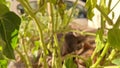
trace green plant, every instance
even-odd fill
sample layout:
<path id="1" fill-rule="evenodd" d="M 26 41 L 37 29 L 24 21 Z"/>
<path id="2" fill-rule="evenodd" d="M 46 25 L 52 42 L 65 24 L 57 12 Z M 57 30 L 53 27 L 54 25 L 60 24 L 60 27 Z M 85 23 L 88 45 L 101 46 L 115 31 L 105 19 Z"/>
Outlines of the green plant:
<path id="1" fill-rule="evenodd" d="M 91 57 L 91 60 L 95 60 L 94 59 L 96 55 L 96 54 L 100 52 L 101 53 L 96 56 L 98 57 L 96 61 L 96 62 L 91 65 L 91 68 L 94 68 L 99 67 L 103 59 L 104 60 L 106 61 L 102 63 L 108 62 L 111 62 L 114 58 L 117 51 L 118 49 L 119 51 L 119 37 L 115 34 L 119 34 L 119 24 L 120 26 L 119 22 L 120 18 L 119 20 L 120 17 L 119 16 L 117 20 L 114 24 L 113 21 L 114 16 L 113 14 L 112 19 L 109 17 L 108 16 L 111 11 L 112 13 L 112 11 L 119 2 L 119 1 L 115 4 L 113 8 L 111 8 L 111 6 L 112 0 L 109 1 L 107 5 L 106 6 L 106 1 L 104 0 L 100 0 L 100 5 L 99 3 L 98 5 L 96 0 L 87 0 L 86 6 L 88 10 L 88 17 L 91 21 L 92 19 L 92 18 L 94 15 L 93 10 L 94 8 L 98 9 L 99 12 L 100 10 L 101 16 L 100 14 L 101 18 L 101 26 L 98 30 L 96 34 L 96 50 L 95 48 L 94 52 Z M 106 24 L 106 23 L 112 26 L 112 28 L 107 28 L 105 24 Z M 108 36 L 104 37 L 104 32 L 107 31 L 108 31 L 107 35 Z M 108 54 L 107 54 L 110 49 L 110 52 L 112 53 Z M 120 66 L 116 66 L 117 68 Z M 101 51 L 102 49 L 102 53 Z"/>
<path id="2" fill-rule="evenodd" d="M 70 15 L 65 11 L 66 7 L 63 1 L 51 0 L 47 1 L 45 0 L 43 1 L 39 0 L 37 1 L 39 9 L 38 7 L 38 9 L 34 11 L 33 7 L 32 9 L 31 7 L 28 0 L 18 0 L 23 7 L 27 15 L 28 16 L 23 16 L 22 21 L 23 23 L 24 21 L 27 22 L 27 20 L 29 25 L 30 21 L 34 21 L 33 23 L 37 26 L 40 39 L 40 43 L 38 44 L 41 45 L 37 47 L 37 50 L 39 50 L 39 47 L 43 52 L 40 58 L 39 57 L 38 68 L 43 61 L 44 68 L 48 68 L 48 65 L 46 61 L 48 54 L 48 45 L 52 46 L 54 48 L 50 49 L 52 50 L 52 67 L 59 68 L 63 67 L 62 66 L 61 54 L 60 50 L 61 46 L 58 41 L 57 34 L 62 33 L 63 33 L 68 30 L 68 25 L 71 19 L 74 12 L 75 7 L 77 3 L 77 0 L 74 5 L 74 6 Z M 16 40 L 18 39 L 17 37 L 20 24 L 21 21 L 19 17 L 14 13 L 9 11 L 9 10 L 6 6 L 2 4 L 3 6 L 0 10 L 4 10 L 6 12 L 1 12 L 0 22 L 0 32 L 1 30 L 0 34 L 2 38 L 1 39 L 1 45 L 2 50 L 1 50 L 3 54 L 1 55 L 5 55 L 8 58 L 14 59 L 15 57 L 13 49 L 19 54 L 21 58 L 24 62 L 27 68 L 32 68 L 32 64 L 30 60 L 28 54 L 29 56 L 28 51 L 25 45 L 27 44 L 27 40 L 26 42 L 23 37 L 27 37 L 26 34 L 23 34 L 19 33 L 20 37 L 24 39 L 22 40 L 18 40 L 22 42 L 23 53 L 27 54 L 24 56 L 17 45 L 18 41 Z M 5 24 L 4 19 L 9 21 L 6 21 L 9 23 L 10 27 L 9 28 L 8 24 Z M 22 32 L 26 32 L 27 26 L 26 24 L 25 30 Z M 42 20 L 45 18 L 47 21 Z M 5 1 L 6 0 L 3 0 L 1 3 Z M 7 16 L 4 17 L 5 13 Z M 7 43 L 7 45 L 7 48 L 3 46 L 6 46 Z M 51 40 L 54 40 L 54 43 L 52 43 L 53 41 Z M 10 23 L 14 23 L 14 25 L 12 24 Z M 48 40 L 44 39 L 47 38 Z M 8 44 L 12 44 L 10 45 L 8 45 Z M 8 33 L 7 31 L 8 29 Z M 5 38 L 4 36 L 5 34 Z M 25 18 L 27 19 L 24 19 Z M 49 34 L 46 34 L 47 33 Z"/>
<path id="3" fill-rule="evenodd" d="M 7 67 L 8 59 L 7 58 L 11 59 L 15 59 L 14 52 L 15 47 L 18 47 L 16 46 L 18 38 L 17 37 L 19 29 L 19 28 L 21 21 L 20 17 L 19 17 L 13 12 L 11 12 L 7 6 L 7 2 L 5 0 L 1 0 L 0 3 L 0 7 L 1 5 L 0 10 L 3 10 L 1 11 L 0 12 L 0 67 L 5 68 Z"/>
<path id="4" fill-rule="evenodd" d="M 36 65 L 38 68 L 42 67 L 41 66 L 45 68 L 49 68 L 48 62 L 47 59 L 50 54 L 52 57 L 51 67 L 54 68 L 77 68 L 77 65 L 74 63 L 73 58 L 77 58 L 82 60 L 85 64 L 87 68 L 95 68 L 102 67 L 106 68 L 111 67 L 115 67 L 119 68 L 120 63 L 119 62 L 119 52 L 120 48 L 119 46 L 120 36 L 119 38 L 120 31 L 119 27 L 120 23 L 119 21 L 120 19 L 120 15 L 118 18 L 116 22 L 114 24 L 112 19 L 108 16 L 111 11 L 112 13 L 112 11 L 118 3 L 119 1 L 116 4 L 112 9 L 110 8 L 112 1 L 112 0 L 109 1 L 108 5 L 106 5 L 106 1 L 104 0 L 100 0 L 100 4 L 97 4 L 97 0 L 87 0 L 86 5 L 87 10 L 88 8 L 88 14 L 87 14 L 89 19 L 92 20 L 93 15 L 94 17 L 93 9 L 96 8 L 100 11 L 101 15 L 101 27 L 98 29 L 96 34 L 89 33 L 75 30 L 71 30 L 68 26 L 74 16 L 75 10 L 76 5 L 78 0 L 76 0 L 71 10 L 70 15 L 66 9 L 66 4 L 61 0 L 37 0 L 37 8 L 35 9 L 30 5 L 29 0 L 19 0 L 17 1 L 21 4 L 25 11 L 25 14 L 19 16 L 9 10 L 9 6 L 6 1 L 7 0 L 0 0 L 0 11 L 1 9 L 0 13 L 0 68 L 7 68 L 8 63 L 11 59 L 15 59 L 15 53 L 19 54 L 21 59 L 24 63 L 26 67 L 27 68 L 33 68 L 34 66 L 32 62 L 32 59 L 36 60 L 38 61 Z M 70 31 L 79 33 L 83 35 L 91 35 L 96 36 L 95 43 L 96 41 L 96 47 L 91 57 L 86 60 L 80 56 L 76 55 L 69 54 L 65 56 L 64 60 L 62 60 L 61 51 L 62 43 L 64 42 L 60 42 L 58 37 L 57 37 L 60 33 L 64 35 L 65 33 L 70 32 L 72 32 Z M 107 28 L 105 24 L 107 24 L 106 23 L 112 26 L 112 28 Z M 105 34 L 104 36 L 104 31 L 108 31 L 106 36 Z M 117 66 L 111 66 L 111 64 L 115 64 Z M 29 57 L 31 57 L 30 55 L 32 54 L 32 58 Z M 96 57 L 98 59 L 95 61 Z M 104 62 L 101 60 L 105 60 Z M 118 54 L 115 53 L 118 52 Z M 114 14 L 113 17 L 114 19 Z M 39 55 L 37 54 L 40 53 Z"/>
<path id="5" fill-rule="evenodd" d="M 40 46 L 38 47 L 41 47 L 43 51 L 42 55 L 44 56 L 42 57 L 40 57 L 38 64 L 38 68 L 40 63 L 41 65 L 42 60 L 44 64 L 44 66 L 42 67 L 47 68 L 48 68 L 48 65 L 46 61 L 48 53 L 48 49 L 47 46 L 49 45 L 53 47 L 51 50 L 52 50 L 52 67 L 55 68 L 53 67 L 57 68 L 61 68 L 62 66 L 61 54 L 60 51 L 61 45 L 59 45 L 57 37 L 57 34 L 62 32 L 66 30 L 68 28 L 68 24 L 70 21 L 75 8 L 75 7 L 73 9 L 71 15 L 70 13 L 70 18 L 69 16 L 65 11 L 65 4 L 61 1 L 56 1 L 58 0 L 52 1 L 54 0 L 45 1 L 47 0 L 41 1 L 37 1 L 39 6 L 38 6 L 39 8 L 35 11 L 32 9 L 28 1 L 26 0 L 18 0 L 20 3 L 24 8 L 26 12 L 26 14 L 30 15 L 30 16 L 36 25 L 37 25 L 40 38 Z M 43 38 L 47 38 L 46 37 L 48 38 L 48 42 L 44 42 L 47 40 Z M 42 20 L 44 19 L 42 18 L 46 18 L 47 22 Z M 54 41 L 53 45 L 52 43 L 52 38 Z M 76 5 L 77 1 L 76 1 L 75 5 Z M 47 35 L 45 34 L 48 33 Z M 50 9 L 47 9 L 48 8 Z M 44 36 L 45 35 L 47 36 Z"/>

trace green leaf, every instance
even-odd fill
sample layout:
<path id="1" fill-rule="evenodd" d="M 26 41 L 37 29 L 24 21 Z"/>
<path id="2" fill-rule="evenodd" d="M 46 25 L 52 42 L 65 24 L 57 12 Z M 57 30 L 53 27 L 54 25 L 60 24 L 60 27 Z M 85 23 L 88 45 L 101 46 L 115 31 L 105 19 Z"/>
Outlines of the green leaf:
<path id="1" fill-rule="evenodd" d="M 40 9 L 38 9 L 43 15 L 45 13 L 47 6 L 47 0 L 39 0 L 37 1 L 38 3 L 38 8 Z"/>
<path id="2" fill-rule="evenodd" d="M 63 68 L 77 68 L 77 66 L 73 60 L 73 58 L 68 58 L 70 59 L 65 59 L 63 66 Z"/>
<path id="3" fill-rule="evenodd" d="M 64 18 L 64 10 L 65 12 L 66 7 L 65 3 L 61 0 L 59 0 L 58 5 L 58 10 L 62 19 Z"/>
<path id="4" fill-rule="evenodd" d="M 120 58 L 115 58 L 117 59 L 112 60 L 112 63 L 118 65 L 120 65 Z"/>
<path id="5" fill-rule="evenodd" d="M 5 4 L 6 2 L 6 0 L 0 0 L 0 4 Z"/>
<path id="6" fill-rule="evenodd" d="M 88 68 L 92 65 L 92 61 L 93 61 L 90 57 L 85 61 L 86 67 L 87 68 Z"/>
<path id="7" fill-rule="evenodd" d="M 5 59 L 1 51 L 0 52 L 0 60 L 1 60 Z"/>
<path id="8" fill-rule="evenodd" d="M 2 39 L 0 34 L 0 60 L 4 59 L 2 52 L 3 49 L 2 48 L 3 45 L 5 45 L 5 43 Z"/>
<path id="9" fill-rule="evenodd" d="M 0 51 L 2 51 L 2 46 L 5 45 L 7 44 L 5 43 L 4 40 L 3 41 L 0 34 Z"/>
<path id="10" fill-rule="evenodd" d="M 94 13 L 93 9 L 89 8 L 87 14 L 87 18 L 91 20 L 92 20 L 93 15 L 94 17 Z"/>
<path id="11" fill-rule="evenodd" d="M 96 35 L 96 39 L 95 39 L 97 51 L 98 53 L 101 49 L 102 51 L 103 46 L 104 48 L 103 37 L 102 38 L 103 34 L 102 30 L 98 30 Z"/>
<path id="12" fill-rule="evenodd" d="M 12 31 L 12 37 L 13 37 L 11 41 L 11 44 L 14 50 L 17 46 L 18 38 L 18 36 L 17 38 L 18 30 L 15 29 L 13 33 Z"/>
<path id="13" fill-rule="evenodd" d="M 116 48 L 120 50 L 120 35 L 119 37 L 120 33 L 120 29 L 114 28 L 112 30 L 111 28 L 108 32 L 108 43 L 114 48 Z"/>
<path id="14" fill-rule="evenodd" d="M 57 0 L 50 0 L 51 3 L 56 4 L 57 2 Z"/>
<path id="15" fill-rule="evenodd" d="M 120 14 L 116 22 L 113 27 L 114 28 L 119 28 L 120 24 Z"/>
<path id="16" fill-rule="evenodd" d="M 100 8 L 101 6 L 103 13 L 104 11 L 107 16 L 110 12 L 110 8 L 109 10 L 108 6 L 106 6 L 106 0 L 101 0 L 100 2 L 100 6 L 99 6 Z"/>
<path id="17" fill-rule="evenodd" d="M 2 38 L 2 39 L 5 43 L 5 45 L 2 45 L 3 53 L 7 58 L 14 59 L 15 58 L 14 55 L 13 49 L 16 45 L 17 44 L 16 40 L 18 39 L 14 39 L 18 37 L 17 36 L 20 24 L 21 20 L 16 14 L 12 12 L 9 12 L 7 13 L 2 16 L 1 15 L 0 24 L 0 34 Z M 14 43 L 12 42 L 15 41 Z M 14 45 L 11 45 L 12 44 Z"/>
<path id="18" fill-rule="evenodd" d="M 0 4 L 0 16 L 4 15 L 5 13 L 9 12 L 9 10 L 7 6 L 3 4 Z"/>
<path id="19" fill-rule="evenodd" d="M 97 0 L 87 0 L 86 5 L 87 10 L 88 9 L 87 17 L 91 20 L 92 20 L 92 18 L 94 15 L 93 9 L 95 8 L 97 4 Z"/>
<path id="20" fill-rule="evenodd" d="M 7 60 L 0 60 L 0 68 L 7 68 L 8 62 Z"/>

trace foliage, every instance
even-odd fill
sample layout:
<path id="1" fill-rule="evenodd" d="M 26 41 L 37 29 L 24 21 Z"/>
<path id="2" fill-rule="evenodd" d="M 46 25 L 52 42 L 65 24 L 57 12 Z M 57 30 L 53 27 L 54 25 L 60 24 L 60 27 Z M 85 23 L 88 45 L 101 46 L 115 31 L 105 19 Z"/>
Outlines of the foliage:
<path id="1" fill-rule="evenodd" d="M 64 63 L 63 68 L 77 68 L 77 65 L 74 63 L 73 58 L 69 58 L 65 60 Z"/>
<path id="2" fill-rule="evenodd" d="M 86 5 L 87 10 L 88 9 L 87 17 L 91 20 L 92 20 L 92 18 L 94 15 L 93 9 L 96 7 L 97 1 L 95 0 L 87 0 Z"/>
<path id="3" fill-rule="evenodd" d="M 116 48 L 120 50 L 120 46 L 119 48 L 120 43 L 119 45 L 120 37 L 118 36 L 120 33 L 120 29 L 110 29 L 108 33 L 108 41 L 110 45 L 114 48 Z M 116 35 L 117 35 L 117 36 L 116 37 Z"/>
<path id="4" fill-rule="evenodd" d="M 74 4 L 70 13 L 66 9 L 66 4 L 61 0 L 37 0 L 37 8 L 32 8 L 32 4 L 31 6 L 29 0 L 18 0 L 18 1 L 25 11 L 24 15 L 19 15 L 19 16 L 15 13 L 9 10 L 9 6 L 7 6 L 7 4 L 6 0 L 0 0 L 0 11 L 1 9 L 0 13 L 0 68 L 6 68 L 8 63 L 9 59 L 15 59 L 15 52 L 20 55 L 20 57 L 24 63 L 27 68 L 31 68 L 33 67 L 30 56 L 32 53 L 32 58 L 34 58 L 34 62 L 36 59 L 38 63 L 38 68 L 39 68 L 42 64 L 44 68 L 48 68 L 47 58 L 50 54 L 52 56 L 52 60 L 51 64 L 52 68 L 77 68 L 77 64 L 74 62 L 73 57 L 69 57 L 71 56 L 82 59 L 88 68 L 92 68 L 105 67 L 103 68 L 112 67 L 111 64 L 119 65 L 115 67 L 119 67 L 120 63 L 120 61 L 119 63 L 120 58 L 116 56 L 119 55 L 115 53 L 120 51 L 120 42 L 119 44 L 120 39 L 119 35 L 120 33 L 119 24 L 120 26 L 120 16 L 114 24 L 113 22 L 114 14 L 113 12 L 112 20 L 109 16 L 109 15 L 115 7 L 116 5 L 111 9 L 110 7 L 112 2 L 112 0 L 109 1 L 107 6 L 105 0 L 100 0 L 100 4 L 97 4 L 98 0 L 87 0 L 86 5 L 87 10 L 88 12 L 87 17 L 88 15 L 88 19 L 92 20 L 93 15 L 94 17 L 94 12 L 93 12 L 95 8 L 102 14 L 100 14 L 101 20 L 101 26 L 98 30 L 97 29 L 95 43 L 96 41 L 96 47 L 93 53 L 89 59 L 85 60 L 79 56 L 74 55 L 70 55 L 65 58 L 63 64 L 62 63 L 61 49 L 62 45 L 63 42 L 59 42 L 59 38 L 56 36 L 60 33 L 64 34 L 63 35 L 71 30 L 68 26 L 74 16 L 77 3 L 78 0 L 76 0 Z M 112 26 L 112 28 L 107 28 L 105 24 Z M 107 32 L 106 36 L 104 33 L 107 31 Z M 106 60 L 104 61 L 101 60 Z"/>
<path id="5" fill-rule="evenodd" d="M 12 39 L 16 37 L 17 37 L 19 27 L 20 23 L 21 22 L 19 17 L 14 13 L 10 11 L 9 10 L 6 5 L 2 4 L 0 4 L 1 5 L 0 10 L 4 10 L 1 12 L 0 13 L 0 32 L 1 40 L 4 41 L 4 45 L 1 45 L 2 47 L 3 54 L 8 58 L 13 59 L 14 58 L 14 54 L 12 46 L 16 46 L 17 43 L 14 43 L 14 45 L 10 45 L 12 44 L 12 41 L 18 40 L 16 39 Z"/>
<path id="6" fill-rule="evenodd" d="M 17 44 L 17 39 L 19 39 L 17 37 L 20 24 L 21 21 L 19 17 L 13 12 L 9 11 L 9 9 L 6 5 L 6 1 L 5 0 L 1 0 L 0 3 L 0 7 L 1 5 L 0 10 L 1 10 L 0 13 L 0 68 L 7 68 L 8 60 L 5 58 L 14 59 L 15 59 L 14 51 L 13 48 L 15 48 Z M 16 42 L 14 42 L 15 40 Z"/>
<path id="7" fill-rule="evenodd" d="M 119 66 L 120 64 L 120 58 L 117 58 L 113 60 L 112 63 L 113 63 Z"/>
<path id="8" fill-rule="evenodd" d="M 101 13 L 101 24 L 100 22 L 101 26 L 98 30 L 97 34 L 96 35 L 96 49 L 95 49 L 93 54 L 91 58 L 91 59 L 95 59 L 94 58 L 97 53 L 100 53 L 100 55 L 96 57 L 98 57 L 97 61 L 93 64 L 92 63 L 91 68 L 93 67 L 97 68 L 95 67 L 99 67 L 100 63 L 102 62 L 103 58 L 107 61 L 105 62 L 111 62 L 116 53 L 116 50 L 119 50 L 119 44 L 120 46 L 119 39 L 119 35 L 118 37 L 119 33 L 120 35 L 119 30 L 120 32 L 119 27 L 119 21 L 118 23 L 119 18 L 119 16 L 117 20 L 113 25 L 113 21 L 112 20 L 114 18 L 114 14 L 112 17 L 112 19 L 110 17 L 108 17 L 109 13 L 112 12 L 112 11 L 118 3 L 119 2 L 119 0 L 111 10 L 110 6 L 111 7 L 112 0 L 109 1 L 107 5 L 105 0 L 100 0 L 100 4 L 96 4 L 97 0 L 96 3 L 94 0 L 92 3 L 92 0 L 87 0 L 87 2 L 86 6 L 88 9 L 88 17 L 91 21 L 93 16 L 93 12 L 92 10 L 95 8 Z M 105 27 L 107 26 L 105 25 L 106 23 L 109 24 L 110 27 L 112 24 L 112 28 Z M 107 31 L 108 31 L 107 36 L 107 37 L 104 36 L 104 32 Z M 110 50 L 111 53 L 107 55 L 107 52 Z M 112 61 L 114 63 L 118 63 L 116 64 L 120 63 L 118 62 L 114 60 L 115 61 Z M 90 6 L 90 5 L 94 6 L 93 8 L 88 6 Z M 92 11 L 92 14 L 89 13 L 91 13 Z M 112 46 L 112 50 L 111 48 Z M 102 53 L 101 51 L 102 49 Z M 107 57 L 105 58 L 103 57 Z M 108 60 L 107 58 L 108 57 Z"/>
<path id="9" fill-rule="evenodd" d="M 7 62 L 8 64 L 7 60 L 0 60 L 0 68 L 7 68 Z"/>

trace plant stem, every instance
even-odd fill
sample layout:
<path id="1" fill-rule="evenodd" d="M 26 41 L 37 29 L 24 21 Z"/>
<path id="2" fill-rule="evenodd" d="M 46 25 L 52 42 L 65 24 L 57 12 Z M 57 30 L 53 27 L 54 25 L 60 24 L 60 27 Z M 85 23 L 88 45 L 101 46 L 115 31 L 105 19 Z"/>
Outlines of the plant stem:
<path id="1" fill-rule="evenodd" d="M 96 68 L 97 66 L 103 58 L 105 55 L 105 54 L 107 51 L 109 47 L 109 43 L 106 43 L 106 44 L 101 54 L 98 58 L 95 64 L 92 65 L 91 68 Z"/>
<path id="2" fill-rule="evenodd" d="M 113 22 L 103 10 L 102 12 L 102 8 L 100 8 L 97 4 L 96 7 L 105 18 L 108 22 L 109 25 L 113 25 Z"/>
<path id="3" fill-rule="evenodd" d="M 66 28 L 70 22 L 73 14 L 74 14 L 76 9 L 75 9 L 77 5 L 78 0 L 76 0 L 73 6 L 72 12 L 71 13 L 69 17 L 68 18 L 67 22 L 64 27 Z"/>
<path id="4" fill-rule="evenodd" d="M 112 11 L 113 11 L 114 8 L 119 4 L 120 0 L 117 1 L 119 2 L 116 2 L 116 3 L 111 9 L 109 13 Z"/>
<path id="5" fill-rule="evenodd" d="M 88 32 L 76 30 L 70 30 L 70 32 L 74 32 L 78 33 L 82 35 L 85 35 L 96 36 L 96 35 L 97 34 Z"/>
<path id="6" fill-rule="evenodd" d="M 25 54 L 27 64 L 28 68 L 32 68 L 32 64 L 31 64 L 31 61 L 29 60 L 29 57 L 25 46 L 23 42 L 23 49 Z M 24 42 L 24 41 L 23 41 Z"/>
<path id="7" fill-rule="evenodd" d="M 93 60 L 96 54 L 97 50 L 97 49 L 96 47 L 91 57 L 91 60 Z"/>
<path id="8" fill-rule="evenodd" d="M 55 21 L 54 14 L 54 10 L 53 5 L 50 1 L 50 14 L 51 18 L 52 30 L 53 36 L 55 31 L 54 25 Z"/>
<path id="9" fill-rule="evenodd" d="M 27 59 L 26 61 L 25 56 L 23 56 L 21 52 L 16 48 L 15 50 L 20 56 L 23 61 L 24 61 L 26 68 L 28 68 Z"/>
<path id="10" fill-rule="evenodd" d="M 108 58 L 107 60 L 112 60 L 116 53 L 115 49 L 114 48 L 111 52 L 111 53 Z"/>
<path id="11" fill-rule="evenodd" d="M 25 4 L 24 0 L 18 0 L 24 7 L 25 8 L 27 12 L 35 22 L 38 28 L 40 37 L 40 42 L 42 46 L 43 50 L 43 56 L 44 68 L 48 68 L 47 61 L 46 63 L 47 54 L 46 49 L 47 51 L 46 44 L 45 46 L 43 38 L 43 34 L 40 24 L 40 22 L 33 12 L 33 11 L 28 4 Z M 37 63 L 40 64 L 40 63 L 41 62 Z"/>
<path id="12" fill-rule="evenodd" d="M 53 5 L 51 0 L 50 1 L 49 5 L 48 3 L 49 11 L 48 9 L 49 13 L 48 11 L 50 20 L 50 25 L 51 25 L 53 26 L 49 28 L 52 28 L 51 33 L 52 31 L 52 38 L 54 38 L 54 31 L 55 33 L 54 28 L 54 17 L 53 13 L 54 9 L 53 11 Z M 56 53 L 56 48 L 54 44 L 54 43 L 51 44 L 53 47 L 52 60 L 52 68 L 57 68 L 55 67 L 56 65 L 55 66 L 56 60 L 57 59 L 56 56 L 57 51 Z"/>
<path id="13" fill-rule="evenodd" d="M 55 16 L 58 16 L 57 13 L 58 15 L 57 11 L 55 15 L 54 15 L 55 11 L 53 7 L 54 7 L 51 1 L 50 2 L 50 10 L 51 14 L 50 12 L 52 26 L 52 35 L 54 39 L 54 43 L 53 47 L 54 45 L 53 54 L 52 67 L 55 68 L 53 67 L 58 68 L 62 68 L 61 54 L 60 47 L 58 41 L 56 30 L 57 25 L 58 21 L 59 20 L 56 20 L 55 21 Z M 57 19 L 57 17 L 56 18 Z"/>
<path id="14" fill-rule="evenodd" d="M 32 16 L 38 27 L 40 36 L 40 42 L 42 46 L 44 54 L 43 52 L 43 54 L 44 66 L 44 68 L 48 68 L 48 66 L 46 61 L 47 55 L 47 51 L 46 53 L 47 48 L 44 42 L 42 29 L 41 28 L 39 24 L 39 20 L 34 16 Z M 33 15 L 34 15 L 34 14 L 33 13 Z M 39 63 L 40 63 L 40 62 L 39 61 Z"/>
<path id="15" fill-rule="evenodd" d="M 61 54 L 60 46 L 58 42 L 57 34 L 54 34 L 54 35 L 55 47 L 56 45 L 55 49 L 58 56 L 56 59 L 56 64 L 57 62 L 56 66 L 57 64 L 57 68 L 62 68 L 62 65 Z"/>

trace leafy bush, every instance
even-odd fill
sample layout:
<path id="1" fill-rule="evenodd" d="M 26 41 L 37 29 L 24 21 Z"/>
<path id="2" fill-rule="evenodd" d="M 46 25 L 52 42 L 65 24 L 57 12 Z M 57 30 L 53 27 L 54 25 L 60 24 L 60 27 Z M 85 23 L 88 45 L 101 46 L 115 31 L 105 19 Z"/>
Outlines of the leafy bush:
<path id="1" fill-rule="evenodd" d="M 95 8 L 99 10 L 101 14 L 101 27 L 97 30 L 95 42 L 96 42 L 96 47 L 91 57 L 86 60 L 80 56 L 76 55 L 69 54 L 65 56 L 64 61 L 62 56 L 61 55 L 61 48 L 63 44 L 64 39 L 60 39 L 63 41 L 59 42 L 58 34 L 63 34 L 63 36 L 68 32 L 72 31 L 68 26 L 75 14 L 75 9 L 77 5 L 78 0 L 76 0 L 72 8 L 71 12 L 66 11 L 66 6 L 64 2 L 61 0 L 38 0 L 37 2 L 38 8 L 35 9 L 31 7 L 31 6 L 28 0 L 19 0 L 17 1 L 21 4 L 25 11 L 25 14 L 21 15 L 20 16 L 20 17 L 13 12 L 9 10 L 6 0 L 0 0 L 0 27 L 0 67 L 5 68 L 6 68 L 10 60 L 11 59 L 15 59 L 15 58 L 18 53 L 21 59 L 24 63 L 27 68 L 32 68 L 35 66 L 39 68 L 41 67 L 41 64 L 44 68 L 48 68 L 50 65 L 53 68 L 77 68 L 77 66 L 72 59 L 76 58 L 80 59 L 84 62 L 86 67 L 89 68 L 95 68 L 102 67 L 107 68 L 107 66 L 109 67 L 114 67 L 112 66 L 110 65 L 117 65 L 115 67 L 119 67 L 119 49 L 120 49 L 119 45 L 120 37 L 119 38 L 120 31 L 119 27 L 120 23 L 119 20 L 120 16 L 114 24 L 112 19 L 108 16 L 109 14 L 113 9 L 110 8 L 112 1 L 110 0 L 109 3 L 108 8 L 105 1 L 104 0 L 100 0 L 100 4 L 97 4 L 97 0 L 87 0 L 86 5 L 87 11 L 88 11 L 87 15 L 90 20 L 91 20 L 94 15 L 93 11 L 94 9 Z M 53 56 L 51 61 L 49 66 L 49 64 L 47 60 L 49 55 Z M 107 28 L 105 25 L 106 23 L 112 26 L 112 28 Z M 76 31 L 75 32 L 79 33 L 84 34 L 84 32 Z M 33 64 L 35 61 L 36 59 L 37 63 L 38 64 L 34 65 Z M 104 33 L 107 31 L 107 32 L 106 36 Z M 33 62 L 32 59 L 34 59 L 34 60 Z"/>

